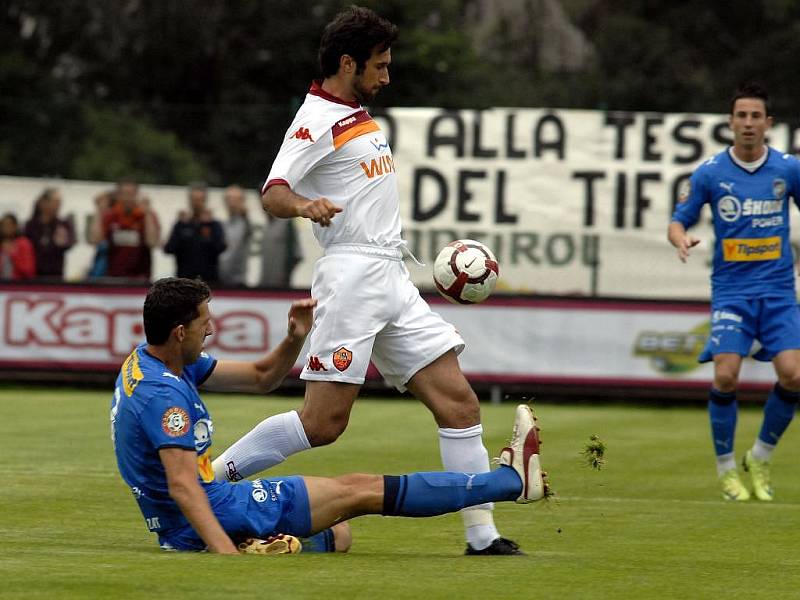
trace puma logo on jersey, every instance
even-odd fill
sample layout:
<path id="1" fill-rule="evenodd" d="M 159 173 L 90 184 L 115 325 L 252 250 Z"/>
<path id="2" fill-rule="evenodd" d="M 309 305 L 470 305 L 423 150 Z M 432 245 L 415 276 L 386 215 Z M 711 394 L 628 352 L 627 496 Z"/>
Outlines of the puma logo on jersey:
<path id="1" fill-rule="evenodd" d="M 308 129 L 301 126 L 295 133 L 290 136 L 290 138 L 294 138 L 300 140 L 306 140 L 314 143 L 314 140 L 310 133 Z"/>
<path id="2" fill-rule="evenodd" d="M 360 165 L 364 171 L 367 178 L 372 179 L 375 177 L 385 175 L 395 171 L 395 169 L 392 157 L 388 155 L 382 155 L 375 159 L 376 158 L 371 159 L 369 165 L 363 160 Z"/>
<path id="3" fill-rule="evenodd" d="M 727 183 L 725 182 L 719 182 L 720 187 L 728 192 L 728 194 L 732 194 L 733 192 L 734 182 Z"/>
<path id="4" fill-rule="evenodd" d="M 315 356 L 310 356 L 308 362 L 308 369 L 312 371 L 327 371 L 327 369 L 322 363 L 319 358 Z"/>

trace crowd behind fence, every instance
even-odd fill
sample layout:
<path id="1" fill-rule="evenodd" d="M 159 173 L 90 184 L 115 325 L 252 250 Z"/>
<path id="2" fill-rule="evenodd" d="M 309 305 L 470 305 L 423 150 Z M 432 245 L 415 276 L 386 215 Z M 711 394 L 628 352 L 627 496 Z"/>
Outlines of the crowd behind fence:
<path id="1" fill-rule="evenodd" d="M 265 213 L 254 214 L 247 204 L 245 190 L 237 185 L 229 185 L 223 193 L 225 215 L 216 216 L 209 206 L 207 185 L 199 181 L 187 185 L 187 204 L 179 209 L 169 227 L 160 221 L 153 204 L 159 200 L 143 194 L 136 180 L 124 179 L 94 197 L 94 212 L 88 218 L 84 231 L 85 241 L 94 247 L 93 258 L 82 268 L 83 280 L 106 283 L 146 283 L 154 277 L 153 254 L 158 249 L 174 257 L 175 275 L 185 277 L 199 277 L 212 285 L 231 287 L 247 287 L 247 266 L 254 242 L 258 244 L 259 270 L 256 285 L 269 288 L 286 288 L 291 286 L 291 275 L 303 255 L 293 219 L 275 219 Z M 0 216 L 0 281 L 24 281 L 61 282 L 65 280 L 65 258 L 78 241 L 78 230 L 73 213 L 64 210 L 62 193 L 58 187 L 46 187 L 31 202 L 31 213 L 27 216 L 10 210 Z M 253 235 L 260 228 L 259 240 Z"/>

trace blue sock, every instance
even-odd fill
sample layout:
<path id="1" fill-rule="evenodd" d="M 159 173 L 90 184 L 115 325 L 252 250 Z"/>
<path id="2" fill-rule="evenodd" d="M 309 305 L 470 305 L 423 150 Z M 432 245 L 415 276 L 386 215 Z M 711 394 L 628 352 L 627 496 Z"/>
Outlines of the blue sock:
<path id="1" fill-rule="evenodd" d="M 710 399 L 708 405 L 709 414 L 711 425 L 712 435 L 716 456 L 733 453 L 734 449 L 734 440 L 737 418 L 738 407 L 735 392 L 721 392 L 712 388 L 709 395 Z"/>
<path id="2" fill-rule="evenodd" d="M 764 417 L 761 429 L 758 436 L 761 441 L 772 446 L 776 445 L 778 441 L 788 426 L 793 417 L 800 398 L 800 392 L 789 391 L 781 387 L 777 382 L 769 395 L 764 410 Z"/>
<path id="3" fill-rule="evenodd" d="M 335 552 L 335 539 L 332 529 L 329 528 L 306 538 L 301 538 L 302 548 L 302 552 Z"/>
<path id="4" fill-rule="evenodd" d="M 419 517 L 438 515 L 457 511 L 466 507 L 489 502 L 515 500 L 521 493 L 522 483 L 515 469 L 502 465 L 494 471 L 474 474 L 447 472 L 424 472 L 398 476 L 384 476 L 384 515 Z"/>

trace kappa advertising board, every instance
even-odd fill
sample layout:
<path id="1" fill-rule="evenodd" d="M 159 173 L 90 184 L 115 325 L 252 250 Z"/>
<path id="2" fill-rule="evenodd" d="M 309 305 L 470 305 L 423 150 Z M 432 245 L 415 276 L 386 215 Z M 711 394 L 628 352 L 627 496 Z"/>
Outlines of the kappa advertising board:
<path id="1" fill-rule="evenodd" d="M 707 304 L 673 304 L 511 299 L 490 299 L 487 303 L 468 307 L 451 305 L 431 296 L 432 307 L 459 330 L 468 345 L 458 359 L 466 375 L 474 382 L 505 384 L 541 384 L 706 387 L 712 375 L 710 364 L 699 365 L 696 360 L 710 329 Z M 133 347 L 144 340 L 141 312 L 144 290 L 79 287 L 8 286 L 0 290 L 0 369 L 15 368 L 104 372 L 116 370 Z M 286 333 L 288 306 L 303 294 L 280 294 L 216 291 L 211 306 L 216 333 L 208 340 L 207 350 L 220 359 L 256 359 L 279 343 Z M 295 366 L 295 373 L 310 359 L 312 368 L 348 368 L 353 354 L 345 345 L 333 356 L 308 357 L 304 348 Z M 741 379 L 743 386 L 769 386 L 774 380 L 771 364 L 746 360 Z"/>
<path id="2" fill-rule="evenodd" d="M 146 290 L 88 288 L 8 287 L 0 291 L 0 368 L 56 368 L 70 370 L 116 370 L 133 347 L 145 340 L 142 319 L 142 304 Z M 213 301 L 216 334 L 208 340 L 207 349 L 219 357 L 250 359 L 258 358 L 282 339 L 286 330 L 286 317 L 289 301 L 285 299 L 266 303 L 255 298 L 242 298 L 216 294 Z"/>
<path id="3" fill-rule="evenodd" d="M 708 299 L 712 233 L 708 208 L 694 232 L 702 240 L 687 265 L 679 262 L 665 234 L 678 194 L 694 168 L 704 159 L 724 149 L 731 139 L 726 116 L 542 109 L 505 109 L 452 111 L 424 108 L 397 108 L 375 116 L 391 143 L 392 155 L 384 148 L 363 168 L 366 176 L 391 171 L 398 175 L 404 236 L 414 254 L 428 264 L 424 268 L 407 261 L 413 281 L 425 289 L 432 289 L 430 266 L 439 249 L 454 239 L 475 238 L 490 246 L 500 263 L 499 290 L 554 295 L 588 295 L 641 298 Z M 95 251 L 84 238 L 95 195 L 109 188 L 109 183 L 0 177 L 0 211 L 10 210 L 27 219 L 34 199 L 45 185 L 59 185 L 64 195 L 64 212 L 73 214 L 80 243 L 67 254 L 67 277 L 71 282 L 83 279 Z M 144 185 L 141 191 L 149 197 L 161 223 L 163 241 L 167 236 L 179 210 L 186 208 L 186 191 L 183 187 Z M 315 259 L 321 254 L 308 221 L 298 220 L 304 258 L 292 276 L 294 287 L 309 288 Z M 248 282 L 253 286 L 258 278 L 262 213 L 256 190 L 250 190 L 247 200 L 255 233 L 250 253 Z M 770 142 L 778 149 L 796 153 L 800 147 L 796 127 L 778 123 L 771 131 Z M 154 277 L 174 274 L 174 259 L 157 249 L 154 253 Z M 217 218 L 224 219 L 221 189 L 210 190 L 210 205 Z M 265 177 L 273 149 L 262 149 Z M 791 209 L 796 228 L 797 210 Z"/>

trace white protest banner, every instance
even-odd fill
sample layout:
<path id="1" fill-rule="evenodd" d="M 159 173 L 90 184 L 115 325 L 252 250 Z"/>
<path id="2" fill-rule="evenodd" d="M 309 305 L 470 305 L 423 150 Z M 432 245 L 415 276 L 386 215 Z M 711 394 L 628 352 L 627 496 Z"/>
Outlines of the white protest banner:
<path id="1" fill-rule="evenodd" d="M 475 238 L 487 244 L 499 258 L 501 289 L 519 292 L 660 298 L 707 298 L 709 294 L 709 266 L 713 237 L 708 210 L 694 232 L 703 240 L 686 266 L 680 263 L 665 236 L 680 186 L 700 162 L 728 146 L 731 136 L 725 115 L 658 114 L 546 109 L 501 109 L 449 112 L 436 109 L 390 109 L 381 122 L 390 137 L 403 200 L 401 216 L 412 252 L 429 264 L 441 246 L 456 238 Z M 797 130 L 779 123 L 771 131 L 770 142 L 779 149 L 798 153 Z M 428 285 L 428 272 L 409 267 L 416 282 Z M 797 210 L 791 210 L 795 224 L 798 220 Z"/>
<path id="2" fill-rule="evenodd" d="M 497 255 L 500 267 L 499 290 L 522 293 L 666 299 L 707 299 L 709 295 L 709 266 L 713 237 L 708 210 L 694 232 L 702 240 L 687 265 L 679 262 L 665 235 L 680 185 L 702 160 L 724 149 L 731 139 L 726 115 L 663 114 L 545 109 L 500 109 L 452 112 L 431 108 L 395 108 L 376 116 L 389 138 L 399 183 L 404 234 L 413 253 L 428 264 L 422 268 L 407 260 L 413 281 L 425 289 L 432 289 L 431 264 L 439 248 L 456 238 L 476 238 L 487 244 Z M 9 177 L 0 177 L 0 212 L 12 210 L 23 222 L 31 212 L 34 198 L 46 186 L 59 186 L 64 196 L 63 212 L 74 216 L 80 243 L 67 254 L 67 280 L 83 280 L 95 251 L 86 241 L 87 223 L 93 212 L 93 196 L 111 187 L 109 183 Z M 187 207 L 185 187 L 142 185 L 141 192 L 150 198 L 160 222 L 164 241 L 179 211 Z M 305 258 L 294 273 L 293 285 L 309 288 L 315 259 L 321 254 L 308 221 L 299 220 L 299 232 Z M 257 283 L 262 213 L 256 190 L 249 190 L 247 201 L 256 232 L 250 254 L 248 283 Z M 798 153 L 797 127 L 778 122 L 771 131 L 770 142 L 780 150 Z M 154 251 L 154 278 L 175 273 L 173 258 L 158 250 Z M 221 189 L 210 189 L 210 206 L 217 219 L 225 220 Z M 791 209 L 792 221 L 797 228 L 798 211 Z"/>

